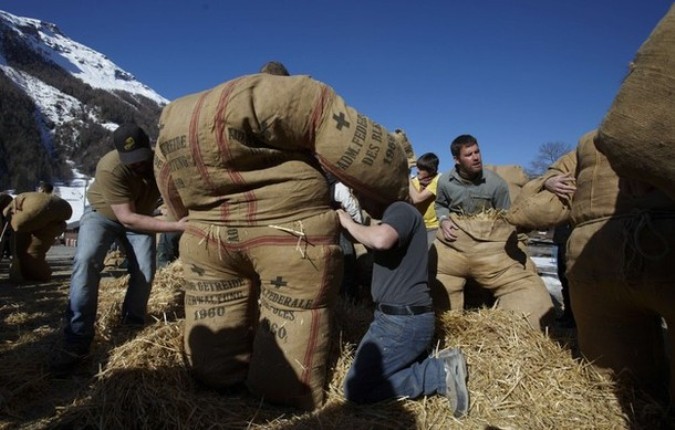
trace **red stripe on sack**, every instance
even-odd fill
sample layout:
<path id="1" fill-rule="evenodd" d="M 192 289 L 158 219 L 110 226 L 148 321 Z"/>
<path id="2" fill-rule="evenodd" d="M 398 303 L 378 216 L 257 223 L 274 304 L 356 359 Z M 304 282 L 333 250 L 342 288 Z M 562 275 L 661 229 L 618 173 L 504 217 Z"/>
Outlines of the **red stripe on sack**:
<path id="1" fill-rule="evenodd" d="M 216 111 L 215 117 L 216 141 L 220 152 L 223 158 L 223 162 L 226 164 L 231 160 L 231 156 L 225 121 L 224 117 L 224 113 L 227 108 L 230 96 L 233 90 L 235 81 L 231 81 L 224 86 L 220 94 Z"/>
<path id="2" fill-rule="evenodd" d="M 160 180 L 157 182 L 163 185 L 162 187 L 161 194 L 166 197 L 165 202 L 169 208 L 172 215 L 174 215 L 177 213 L 173 198 L 180 199 L 180 197 L 175 188 L 175 186 L 172 188 L 173 180 L 170 173 L 171 173 L 168 164 L 163 159 L 164 163 L 160 169 Z M 172 189 L 175 190 L 175 193 L 172 192 Z"/>
<path id="3" fill-rule="evenodd" d="M 320 328 L 321 318 L 319 318 L 319 311 L 322 309 L 328 309 L 327 307 L 325 308 L 318 308 L 311 309 L 311 320 L 310 341 L 306 350 L 305 355 L 303 371 L 301 378 L 301 382 L 311 386 L 310 382 L 312 374 L 314 351 L 316 347 L 317 338 Z M 326 295 L 329 284 L 326 278 L 327 277 L 329 264 L 332 254 L 328 252 L 324 252 L 323 268 L 324 267 L 321 283 L 321 287 L 314 298 L 312 303 L 317 303 L 320 297 L 325 297 Z M 328 311 L 327 320 L 330 324 L 330 311 Z M 327 355 L 328 353 L 329 346 L 326 352 Z"/>
<path id="4" fill-rule="evenodd" d="M 320 125 L 328 102 L 331 98 L 332 91 L 326 86 L 324 84 L 318 100 L 315 104 L 309 119 L 309 123 L 307 127 L 306 139 L 311 144 L 311 148 L 314 152 L 315 147 L 314 142 L 315 142 L 316 132 Z"/>
<path id="5" fill-rule="evenodd" d="M 228 82 L 224 87 L 219 98 L 218 106 L 216 110 L 215 127 L 216 125 L 216 138 L 219 150 L 223 157 L 223 163 L 228 164 L 231 160 L 231 152 L 226 127 L 225 115 L 229 102 L 230 97 L 239 79 Z M 250 190 L 244 193 L 246 200 L 248 201 L 246 219 L 250 222 L 255 221 L 255 212 L 257 208 L 255 193 Z M 237 184 L 242 185 L 246 183 L 242 175 L 237 171 L 227 167 L 227 172 L 233 184 Z M 221 206 L 221 219 L 224 221 L 228 220 L 229 212 L 229 205 L 225 204 Z"/>
<path id="6" fill-rule="evenodd" d="M 249 223 L 253 224 L 256 219 L 257 203 L 256 197 L 253 191 L 248 191 L 245 194 L 248 202 L 247 206 L 247 214 L 246 219 Z"/>
<path id="7" fill-rule="evenodd" d="M 224 165 L 230 161 L 231 156 L 228 137 L 224 119 L 224 111 L 226 110 L 228 102 L 234 86 L 234 80 L 225 85 L 220 95 L 215 116 L 216 141 L 220 153 L 223 158 Z M 220 219 L 224 221 L 229 221 L 229 204 L 227 201 L 220 206 Z M 226 169 L 229 176 L 233 183 L 238 183 L 241 178 L 236 175 L 229 169 Z"/>
<path id="8" fill-rule="evenodd" d="M 199 98 L 196 104 L 190 119 L 189 130 L 188 132 L 189 140 L 188 144 L 196 167 L 200 173 L 201 177 L 205 181 L 207 189 L 213 189 L 213 185 L 210 180 L 207 169 L 205 165 L 202 157 L 199 139 L 199 119 L 202 107 L 205 99 L 210 92 L 211 91 L 205 91 Z"/>

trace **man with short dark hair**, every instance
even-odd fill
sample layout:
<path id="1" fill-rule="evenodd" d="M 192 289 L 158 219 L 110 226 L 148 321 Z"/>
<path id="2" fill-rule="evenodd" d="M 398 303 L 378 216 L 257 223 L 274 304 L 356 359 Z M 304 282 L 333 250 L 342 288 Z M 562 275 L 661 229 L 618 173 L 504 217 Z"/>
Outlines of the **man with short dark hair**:
<path id="1" fill-rule="evenodd" d="M 435 356 L 428 355 L 435 332 L 435 317 L 428 282 L 428 265 L 426 231 L 422 217 L 418 210 L 406 202 L 398 201 L 387 206 L 360 197 L 361 206 L 374 217 L 382 221 L 368 226 L 356 223 L 349 214 L 342 210 L 337 211 L 341 225 L 358 241 L 373 251 L 373 270 L 371 292 L 376 307 L 374 319 L 356 351 L 353 363 L 345 379 L 345 398 L 358 403 L 370 403 L 393 398 L 413 398 L 438 393 L 448 397 L 454 417 L 461 417 L 467 414 L 469 403 L 469 396 L 466 384 L 467 374 L 465 358 L 458 348 L 449 348 L 441 351 Z"/>
<path id="2" fill-rule="evenodd" d="M 184 231 L 186 224 L 186 218 L 173 222 L 158 219 L 152 216 L 160 195 L 154 178 L 152 161 L 153 154 L 148 137 L 144 130 L 134 124 L 123 124 L 116 129 L 113 135 L 114 149 L 103 156 L 97 165 L 95 180 L 88 190 L 87 195 L 90 205 L 81 217 L 66 315 L 63 345 L 52 358 L 50 369 L 55 376 L 63 376 L 73 370 L 87 355 L 93 338 L 97 307 L 98 289 L 105 257 L 112 243 L 116 241 L 124 248 L 128 263 L 129 283 L 122 307 L 121 323 L 126 325 L 141 326 L 145 323 L 145 313 L 156 268 L 155 255 L 156 251 L 155 232 Z"/>
<path id="3" fill-rule="evenodd" d="M 473 279 L 482 287 L 491 291 L 498 300 L 497 307 L 526 314 L 532 326 L 541 329 L 550 323 L 553 316 L 553 303 L 544 283 L 538 275 L 526 267 L 529 258 L 518 246 L 517 231 L 503 218 L 502 211 L 508 210 L 510 203 L 508 185 L 499 175 L 483 167 L 480 149 L 476 137 L 466 134 L 455 138 L 449 147 L 456 163 L 454 169 L 443 175 L 439 181 L 435 206 L 441 231 L 434 242 L 435 252 L 432 267 L 436 266 L 436 278 L 443 288 L 434 287 L 435 304 L 441 309 L 464 309 L 464 289 L 467 279 Z"/>

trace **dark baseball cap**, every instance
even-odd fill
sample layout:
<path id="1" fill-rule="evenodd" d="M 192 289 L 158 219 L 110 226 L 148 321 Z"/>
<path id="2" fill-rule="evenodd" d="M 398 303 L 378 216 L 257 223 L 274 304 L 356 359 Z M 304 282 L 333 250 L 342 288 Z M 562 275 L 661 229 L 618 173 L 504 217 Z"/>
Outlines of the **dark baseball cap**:
<path id="1" fill-rule="evenodd" d="M 154 155 L 150 147 L 149 138 L 143 129 L 132 123 L 120 125 L 113 133 L 113 142 L 122 163 L 128 165 L 140 162 L 151 160 Z"/>

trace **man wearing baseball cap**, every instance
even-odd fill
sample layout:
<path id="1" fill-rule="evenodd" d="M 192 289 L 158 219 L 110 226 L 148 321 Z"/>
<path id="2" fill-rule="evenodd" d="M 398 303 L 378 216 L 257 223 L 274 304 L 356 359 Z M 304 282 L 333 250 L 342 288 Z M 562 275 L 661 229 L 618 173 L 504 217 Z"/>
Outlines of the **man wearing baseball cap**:
<path id="1" fill-rule="evenodd" d="M 123 247 L 128 263 L 129 281 L 122 307 L 121 324 L 140 327 L 144 324 L 147 304 L 156 268 L 156 253 L 155 232 L 185 231 L 186 218 L 176 221 L 166 221 L 152 216 L 160 196 L 153 173 L 153 155 L 148 136 L 143 129 L 134 124 L 122 124 L 113 133 L 114 149 L 103 156 L 97 165 L 94 181 L 86 193 L 90 206 L 86 208 L 81 219 L 65 318 L 64 340 L 61 348 L 56 350 L 50 362 L 50 370 L 54 376 L 65 376 L 75 369 L 87 356 L 94 334 L 99 283 L 106 254 L 115 241 Z"/>

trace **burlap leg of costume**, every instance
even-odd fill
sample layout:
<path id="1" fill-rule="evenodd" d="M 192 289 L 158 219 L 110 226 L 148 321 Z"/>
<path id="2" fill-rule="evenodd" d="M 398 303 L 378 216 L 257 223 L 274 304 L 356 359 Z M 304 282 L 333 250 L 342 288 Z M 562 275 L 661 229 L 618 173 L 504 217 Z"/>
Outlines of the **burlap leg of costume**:
<path id="1" fill-rule="evenodd" d="M 671 356 L 668 365 L 661 323 L 662 315 L 668 326 L 668 341 L 674 346 L 675 336 L 671 328 L 675 326 L 675 291 L 672 279 L 672 268 L 675 264 L 675 216 L 659 219 L 646 214 L 632 215 L 608 221 L 601 221 L 576 227 L 571 234 L 568 244 L 568 275 L 572 308 L 576 320 L 581 353 L 599 367 L 613 370 L 618 373 L 625 369 L 630 369 L 637 383 L 659 399 L 667 399 L 666 386 L 670 373 L 671 406 L 675 406 L 675 357 Z"/>
<path id="2" fill-rule="evenodd" d="M 430 286 L 434 305 L 437 310 L 443 311 L 452 309 L 455 310 L 464 308 L 464 288 L 469 272 L 468 262 L 464 255 L 455 251 L 446 244 L 439 240 L 435 240 L 430 249 L 429 255 L 430 273 Z"/>
<path id="3" fill-rule="evenodd" d="M 507 242 L 492 242 L 475 240 L 461 230 L 457 230 L 458 234 L 457 241 L 446 243 L 436 240 L 435 244 L 438 254 L 438 263 L 437 278 L 443 285 L 450 299 L 451 309 L 461 309 L 463 305 L 463 288 L 465 278 L 472 278 L 482 287 L 492 291 L 497 301 L 497 307 L 503 309 L 525 314 L 533 327 L 541 329 L 550 322 L 554 314 L 552 300 L 542 280 L 535 272 L 527 269 L 527 257 L 519 247 L 515 232 Z"/>
<path id="4" fill-rule="evenodd" d="M 631 369 L 632 376 L 655 397 L 661 399 L 666 398 L 668 366 L 665 353 L 660 316 L 649 310 L 635 306 L 635 299 L 630 288 L 612 281 L 608 282 L 599 280 L 593 283 L 569 282 L 573 313 L 577 327 L 579 347 L 583 355 L 596 366 L 600 368 L 613 370 L 617 376 L 625 369 Z M 640 285 L 652 289 L 655 285 Z M 665 290 L 662 285 L 658 290 Z"/>
<path id="5" fill-rule="evenodd" d="M 313 410 L 322 403 L 330 335 L 329 306 L 339 290 L 342 260 L 337 238 L 337 226 L 335 213 L 331 211 L 305 220 L 265 227 L 227 228 L 192 223 L 181 239 L 180 255 L 184 265 L 187 283 L 185 304 L 186 310 L 185 345 L 188 362 L 198 378 L 218 388 L 245 381 L 253 393 L 260 395 L 267 401 Z"/>
<path id="6" fill-rule="evenodd" d="M 61 234 L 66 230 L 66 221 L 54 221 L 40 229 L 32 232 L 30 235 L 30 242 L 23 257 L 25 260 L 21 262 L 22 272 L 24 278 L 43 282 L 51 279 L 52 270 L 46 260 L 46 254 L 55 242 L 55 238 Z"/>

